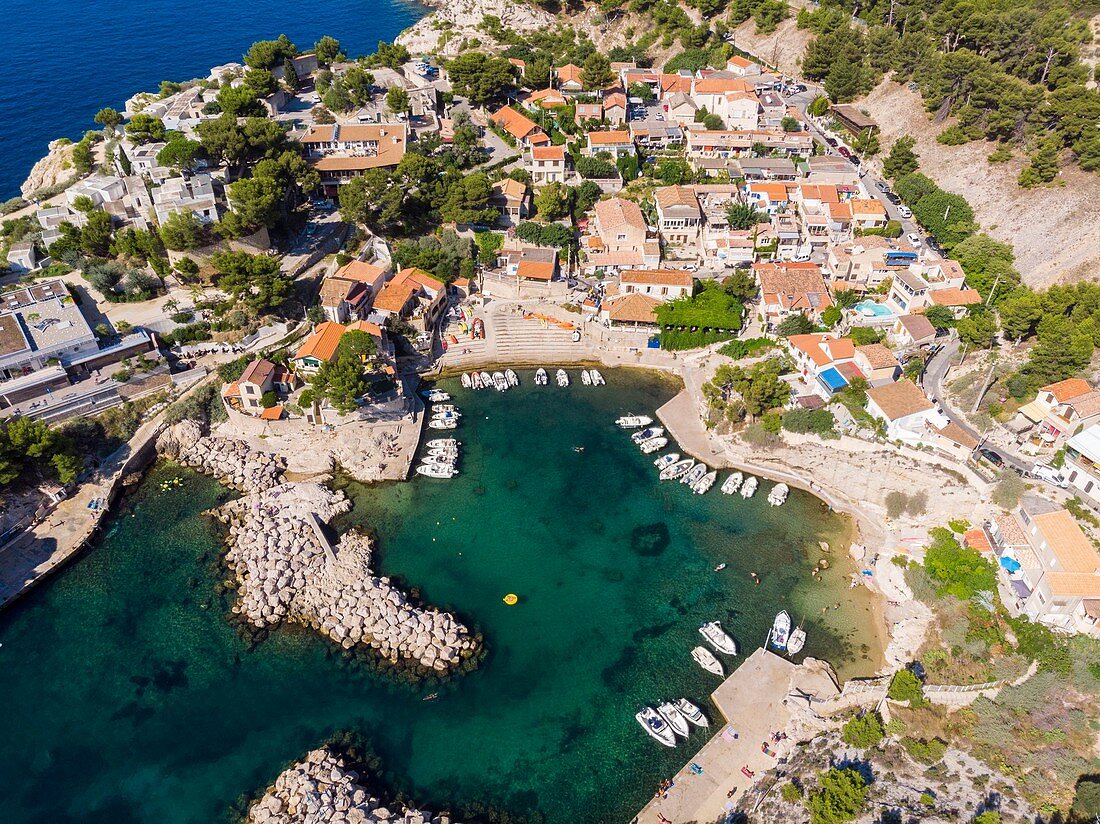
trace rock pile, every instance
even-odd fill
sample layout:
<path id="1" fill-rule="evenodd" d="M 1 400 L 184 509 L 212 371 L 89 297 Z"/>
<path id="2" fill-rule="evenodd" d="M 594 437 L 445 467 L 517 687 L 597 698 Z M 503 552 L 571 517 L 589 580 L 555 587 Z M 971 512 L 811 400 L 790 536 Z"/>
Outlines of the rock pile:
<path id="1" fill-rule="evenodd" d="M 271 453 L 254 451 L 244 441 L 203 434 L 200 426 L 196 421 L 185 420 L 167 429 L 157 439 L 157 450 L 159 454 L 214 477 L 227 486 L 242 492 L 268 489 L 278 484 L 286 467 L 285 460 Z"/>
<path id="2" fill-rule="evenodd" d="M 229 526 L 227 562 L 239 581 L 239 602 L 233 609 L 255 627 L 271 626 L 285 619 L 310 625 L 347 649 L 366 644 L 393 664 L 410 663 L 435 672 L 446 672 L 474 653 L 478 645 L 467 629 L 450 614 L 416 606 L 385 577 L 376 577 L 371 571 L 371 547 L 368 537 L 349 531 L 333 548 L 325 535 L 323 525 L 351 507 L 344 495 L 314 483 L 292 483 L 253 493 L 219 508 L 214 514 Z"/>
<path id="3" fill-rule="evenodd" d="M 360 784 L 358 773 L 346 766 L 343 759 L 325 748 L 309 752 L 303 761 L 297 763 L 279 775 L 274 784 L 247 812 L 248 824 L 310 824 L 324 822 L 331 824 L 364 824 L 376 822 L 391 824 L 450 824 L 450 817 L 403 808 L 399 813 L 389 809 Z"/>

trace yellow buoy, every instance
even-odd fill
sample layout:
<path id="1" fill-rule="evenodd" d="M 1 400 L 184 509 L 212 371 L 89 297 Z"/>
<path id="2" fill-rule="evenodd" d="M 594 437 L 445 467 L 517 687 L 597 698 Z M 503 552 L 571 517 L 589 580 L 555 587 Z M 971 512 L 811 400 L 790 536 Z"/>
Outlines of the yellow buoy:
<path id="1" fill-rule="evenodd" d="M 505 595 L 503 599 L 504 603 L 508 605 L 514 605 L 518 603 L 518 596 L 512 593 L 508 593 L 510 594 Z"/>

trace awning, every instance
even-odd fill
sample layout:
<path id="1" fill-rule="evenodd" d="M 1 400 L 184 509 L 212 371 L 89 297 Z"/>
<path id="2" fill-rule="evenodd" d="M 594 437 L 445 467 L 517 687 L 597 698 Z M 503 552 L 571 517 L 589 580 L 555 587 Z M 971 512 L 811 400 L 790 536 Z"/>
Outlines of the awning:
<path id="1" fill-rule="evenodd" d="M 1031 591 L 1023 580 L 1017 579 L 1013 579 L 1010 583 L 1012 589 L 1021 599 L 1025 599 L 1029 597 L 1031 593 Z"/>
<path id="2" fill-rule="evenodd" d="M 1037 400 L 1028 403 L 1020 407 L 1017 411 L 1036 424 L 1040 422 L 1046 415 L 1048 411 L 1047 407 Z"/>
<path id="3" fill-rule="evenodd" d="M 835 367 L 831 367 L 819 373 L 818 378 L 831 392 L 836 392 L 842 389 L 848 385 L 847 381 Z"/>

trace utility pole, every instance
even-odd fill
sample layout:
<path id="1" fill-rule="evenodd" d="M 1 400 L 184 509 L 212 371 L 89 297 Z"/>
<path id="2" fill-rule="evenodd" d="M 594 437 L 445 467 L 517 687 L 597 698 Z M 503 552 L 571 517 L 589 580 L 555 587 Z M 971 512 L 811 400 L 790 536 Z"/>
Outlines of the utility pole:
<path id="1" fill-rule="evenodd" d="M 980 403 L 986 393 L 991 382 L 993 371 L 996 365 L 996 360 L 994 359 L 991 364 L 984 381 L 977 395 L 970 411 L 973 413 L 977 412 Z"/>
<path id="2" fill-rule="evenodd" d="M 998 286 L 1001 275 L 998 274 L 995 280 L 994 284 L 986 301 L 985 305 L 988 307 L 990 304 Z"/>

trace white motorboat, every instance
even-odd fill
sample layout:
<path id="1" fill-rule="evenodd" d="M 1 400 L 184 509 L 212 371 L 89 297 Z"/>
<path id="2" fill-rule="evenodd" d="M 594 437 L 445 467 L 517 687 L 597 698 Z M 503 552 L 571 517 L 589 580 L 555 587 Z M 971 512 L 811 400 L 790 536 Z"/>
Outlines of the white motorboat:
<path id="1" fill-rule="evenodd" d="M 545 369 L 541 367 L 536 371 L 534 381 L 535 385 L 547 385 L 548 381 L 548 377 Z"/>
<path id="2" fill-rule="evenodd" d="M 724 669 L 721 663 L 709 650 L 702 646 L 697 646 L 691 650 L 692 658 L 705 670 L 719 676 L 724 676 Z"/>
<path id="3" fill-rule="evenodd" d="M 456 422 L 461 418 L 461 413 L 454 411 L 440 411 L 432 413 L 431 420 L 452 420 Z"/>
<path id="4" fill-rule="evenodd" d="M 607 384 L 601 373 L 597 369 L 593 369 L 589 371 L 593 387 L 594 386 L 601 386 Z"/>
<path id="5" fill-rule="evenodd" d="M 699 628 L 699 632 L 710 645 L 720 652 L 731 655 L 737 655 L 737 648 L 734 641 L 722 628 L 720 622 L 716 621 L 712 621 L 704 624 Z"/>
<path id="6" fill-rule="evenodd" d="M 492 373 L 492 383 L 497 391 L 506 391 L 509 387 L 507 380 L 504 374 L 500 371 Z"/>
<path id="7" fill-rule="evenodd" d="M 687 737 L 690 733 L 690 728 L 686 719 L 676 706 L 672 703 L 667 701 L 658 705 L 657 710 L 661 717 L 665 720 L 675 733 L 683 737 Z"/>
<path id="8" fill-rule="evenodd" d="M 680 459 L 680 453 L 669 453 L 656 459 L 654 464 L 660 472 L 661 471 L 675 463 Z"/>
<path id="9" fill-rule="evenodd" d="M 690 486 L 693 493 L 701 495 L 709 491 L 716 481 L 717 475 L 717 471 L 710 471 L 695 483 Z"/>
<path id="10" fill-rule="evenodd" d="M 791 631 L 787 642 L 787 655 L 797 655 L 803 648 L 807 639 L 806 633 L 802 627 L 798 626 Z"/>
<path id="11" fill-rule="evenodd" d="M 441 403 L 451 400 L 450 394 L 436 389 L 429 390 L 425 390 L 422 394 L 430 403 Z"/>
<path id="12" fill-rule="evenodd" d="M 519 380 L 517 375 L 514 370 L 510 369 L 506 369 L 504 374 L 509 386 L 511 387 L 515 387 L 519 385 Z"/>
<path id="13" fill-rule="evenodd" d="M 452 447 L 456 447 L 460 445 L 460 442 L 453 438 L 439 438 L 437 439 L 429 440 L 426 444 L 429 448 Z"/>
<path id="14" fill-rule="evenodd" d="M 479 390 L 483 388 L 483 386 L 479 372 L 472 372 L 470 375 L 471 388 L 475 390 Z"/>
<path id="15" fill-rule="evenodd" d="M 664 745 L 671 748 L 676 746 L 676 740 L 674 732 L 667 722 L 655 710 L 647 706 L 635 715 L 637 721 L 649 735 Z"/>
<path id="16" fill-rule="evenodd" d="M 770 645 L 779 650 L 786 650 L 791 630 L 791 620 L 787 611 L 781 611 L 776 617 L 769 635 L 769 641 Z"/>
<path id="17" fill-rule="evenodd" d="M 443 404 L 432 404 L 431 410 L 433 414 L 448 413 L 460 414 L 456 406 L 452 404 Z"/>
<path id="18" fill-rule="evenodd" d="M 652 423 L 652 419 L 647 416 L 628 415 L 618 418 L 615 423 L 618 427 L 625 429 L 635 429 L 648 426 Z"/>
<path id="19" fill-rule="evenodd" d="M 488 372 L 483 370 L 480 375 L 483 388 L 488 389 L 494 387 L 493 376 Z"/>
<path id="20" fill-rule="evenodd" d="M 634 433 L 630 436 L 634 443 L 640 444 L 644 441 L 654 438 L 662 436 L 665 430 L 661 427 L 647 427 L 646 429 Z"/>
<path id="21" fill-rule="evenodd" d="M 675 707 L 679 710 L 683 717 L 696 726 L 704 728 L 709 727 L 709 722 L 699 707 L 686 699 L 681 698 L 674 701 Z"/>
<path id="22" fill-rule="evenodd" d="M 457 450 L 435 449 L 431 449 L 427 452 L 424 461 L 429 462 L 448 463 L 453 464 L 457 461 L 458 457 Z"/>
<path id="23" fill-rule="evenodd" d="M 421 475 L 434 478 L 447 479 L 451 478 L 459 474 L 457 469 L 453 467 L 441 464 L 431 463 L 422 463 L 416 467 L 416 472 Z"/>
<path id="24" fill-rule="evenodd" d="M 772 506 L 780 506 L 785 502 L 789 494 L 789 487 L 784 483 L 779 483 L 770 491 L 767 500 L 768 504 Z"/>
<path id="25" fill-rule="evenodd" d="M 704 463 L 699 463 L 692 467 L 680 480 L 680 482 L 690 487 L 702 479 L 708 472 L 708 467 Z"/>
<path id="26" fill-rule="evenodd" d="M 688 458 L 677 462 L 664 469 L 660 474 L 660 480 L 669 480 L 678 478 L 691 470 L 695 463 L 693 459 Z"/>
<path id="27" fill-rule="evenodd" d="M 650 454 L 664 448 L 668 443 L 668 439 L 663 437 L 655 437 L 642 442 L 639 446 L 643 454 Z"/>
<path id="28" fill-rule="evenodd" d="M 589 371 L 585 369 L 581 371 L 581 381 L 584 386 L 591 386 L 591 377 Z"/>
<path id="29" fill-rule="evenodd" d="M 467 389 L 472 388 L 472 383 L 471 378 L 469 373 L 462 373 L 460 380 L 462 387 Z"/>
<path id="30" fill-rule="evenodd" d="M 440 430 L 452 430 L 457 428 L 457 420 L 453 419 L 433 419 L 428 422 L 428 428 Z"/>
<path id="31" fill-rule="evenodd" d="M 741 496 L 745 499 L 751 498 L 755 493 L 759 483 L 756 477 L 750 475 L 745 481 L 740 491 Z"/>
<path id="32" fill-rule="evenodd" d="M 559 387 L 569 387 L 569 380 L 567 372 L 563 369 L 558 369 L 555 374 L 556 382 Z"/>
<path id="33" fill-rule="evenodd" d="M 721 487 L 721 493 L 728 495 L 733 495 L 740 487 L 743 480 L 743 473 L 739 471 L 730 475 L 726 480 Z"/>

